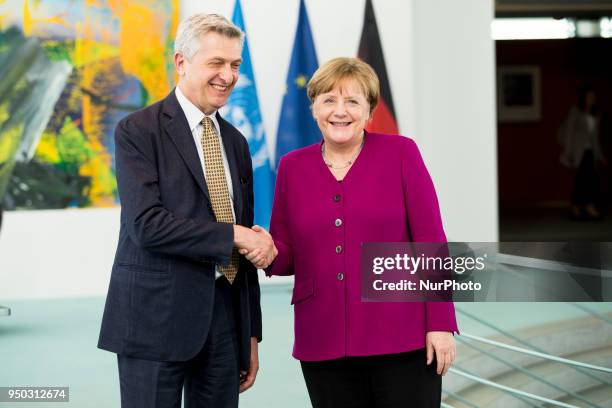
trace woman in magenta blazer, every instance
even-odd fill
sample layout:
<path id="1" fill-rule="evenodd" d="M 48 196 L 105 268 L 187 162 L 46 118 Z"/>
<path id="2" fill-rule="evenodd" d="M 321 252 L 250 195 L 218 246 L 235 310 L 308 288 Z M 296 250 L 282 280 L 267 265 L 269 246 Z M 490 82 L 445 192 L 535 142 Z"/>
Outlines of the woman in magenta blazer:
<path id="1" fill-rule="evenodd" d="M 357 58 L 336 58 L 320 67 L 307 86 L 313 114 L 323 134 L 323 142 L 286 154 L 279 163 L 270 232 L 278 249 L 278 256 L 267 271 L 268 275 L 295 275 L 292 302 L 295 314 L 295 339 L 293 356 L 300 361 L 313 407 L 440 407 L 441 377 L 448 369 L 456 354 L 452 332 L 457 332 L 453 303 L 362 302 L 360 298 L 360 263 L 361 245 L 365 242 L 446 242 L 435 190 L 415 142 L 407 137 L 370 133 L 364 130 L 378 102 L 380 82 L 372 68 Z M 246 255 L 256 263 L 265 261 L 257 251 Z"/>

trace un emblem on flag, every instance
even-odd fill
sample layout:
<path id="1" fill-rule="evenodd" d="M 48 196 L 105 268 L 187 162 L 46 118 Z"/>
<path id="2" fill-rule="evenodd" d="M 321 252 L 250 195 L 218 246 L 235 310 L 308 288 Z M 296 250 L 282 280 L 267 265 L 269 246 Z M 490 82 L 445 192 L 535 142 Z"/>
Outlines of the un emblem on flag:
<path id="1" fill-rule="evenodd" d="M 239 77 L 229 102 L 223 109 L 223 116 L 242 133 L 247 140 L 251 153 L 254 170 L 263 166 L 269 167 L 268 157 L 268 153 L 265 141 L 263 124 L 258 110 L 253 83 L 246 75 Z"/>

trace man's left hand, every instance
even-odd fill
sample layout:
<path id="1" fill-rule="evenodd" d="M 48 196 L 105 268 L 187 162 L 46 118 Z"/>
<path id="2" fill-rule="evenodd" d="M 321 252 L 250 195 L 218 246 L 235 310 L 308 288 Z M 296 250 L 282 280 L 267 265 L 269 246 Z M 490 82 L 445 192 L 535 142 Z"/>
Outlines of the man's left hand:
<path id="1" fill-rule="evenodd" d="M 251 350 L 250 365 L 248 371 L 241 371 L 240 376 L 240 385 L 239 392 L 241 393 L 247 390 L 252 387 L 255 381 L 259 367 L 258 350 L 258 345 L 257 338 L 253 337 L 251 339 Z"/>

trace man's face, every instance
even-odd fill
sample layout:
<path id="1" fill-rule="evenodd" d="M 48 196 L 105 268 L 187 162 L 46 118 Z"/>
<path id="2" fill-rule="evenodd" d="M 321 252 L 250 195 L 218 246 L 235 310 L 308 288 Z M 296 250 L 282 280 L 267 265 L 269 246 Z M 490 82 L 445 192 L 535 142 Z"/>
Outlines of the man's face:
<path id="1" fill-rule="evenodd" d="M 200 36 L 199 49 L 189 62 L 182 54 L 175 54 L 175 66 L 179 75 L 179 87 L 186 97 L 204 113 L 209 114 L 225 105 L 232 90 L 237 81 L 242 52 L 241 41 L 237 38 L 229 38 L 213 32 Z"/>

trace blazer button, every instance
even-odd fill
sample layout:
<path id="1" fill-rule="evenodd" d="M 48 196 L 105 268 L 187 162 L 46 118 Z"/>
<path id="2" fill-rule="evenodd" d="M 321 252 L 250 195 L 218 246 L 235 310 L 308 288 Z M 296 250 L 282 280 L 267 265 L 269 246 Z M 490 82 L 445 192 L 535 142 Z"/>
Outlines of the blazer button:
<path id="1" fill-rule="evenodd" d="M 339 245 L 337 246 L 336 247 L 336 253 L 340 254 L 342 251 L 342 247 L 343 246 Z"/>
<path id="2" fill-rule="evenodd" d="M 336 194 L 333 198 L 334 202 L 339 202 L 341 200 L 341 196 L 340 194 Z"/>
<path id="3" fill-rule="evenodd" d="M 337 280 L 339 281 L 341 281 L 345 278 L 344 277 L 343 273 L 338 273 L 337 276 Z"/>
<path id="4" fill-rule="evenodd" d="M 336 227 L 340 227 L 342 224 L 342 220 L 340 219 L 336 219 L 335 221 L 335 225 Z"/>

